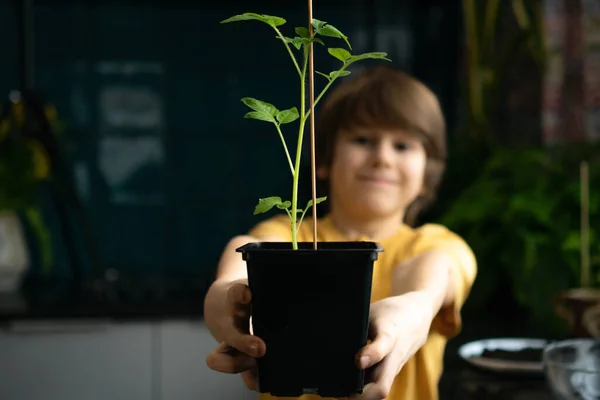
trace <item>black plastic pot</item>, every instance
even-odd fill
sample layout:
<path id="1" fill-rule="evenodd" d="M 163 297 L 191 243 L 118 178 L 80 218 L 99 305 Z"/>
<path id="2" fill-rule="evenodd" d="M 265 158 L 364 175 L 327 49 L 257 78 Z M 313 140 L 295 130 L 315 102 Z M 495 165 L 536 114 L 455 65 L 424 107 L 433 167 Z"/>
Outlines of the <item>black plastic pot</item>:
<path id="1" fill-rule="evenodd" d="M 258 378 L 260 392 L 280 396 L 296 397 L 310 392 L 325 397 L 343 397 L 362 392 L 364 385 L 364 373 L 356 365 L 356 353 L 366 344 L 367 338 L 373 267 L 374 263 L 382 249 L 378 244 L 371 242 L 326 242 L 317 244 L 318 249 L 314 251 L 312 242 L 299 243 L 299 250 L 292 250 L 291 243 L 264 242 L 260 243 L 250 243 L 237 249 L 242 255 L 247 264 L 249 286 L 252 293 L 252 315 L 253 333 L 266 342 L 266 355 L 258 360 Z"/>

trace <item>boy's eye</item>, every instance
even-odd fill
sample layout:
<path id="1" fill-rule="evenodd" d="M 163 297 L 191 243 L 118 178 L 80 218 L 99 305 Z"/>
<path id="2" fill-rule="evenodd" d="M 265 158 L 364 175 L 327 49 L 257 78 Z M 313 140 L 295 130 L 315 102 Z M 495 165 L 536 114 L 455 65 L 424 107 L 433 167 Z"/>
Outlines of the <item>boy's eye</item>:
<path id="1" fill-rule="evenodd" d="M 404 151 L 409 149 L 410 147 L 408 143 L 402 142 L 398 142 L 400 143 L 395 143 L 394 148 L 399 151 Z"/>
<path id="2" fill-rule="evenodd" d="M 365 144 L 369 144 L 370 142 L 369 138 L 365 136 L 358 136 L 354 137 L 353 141 L 358 144 L 364 145 Z"/>

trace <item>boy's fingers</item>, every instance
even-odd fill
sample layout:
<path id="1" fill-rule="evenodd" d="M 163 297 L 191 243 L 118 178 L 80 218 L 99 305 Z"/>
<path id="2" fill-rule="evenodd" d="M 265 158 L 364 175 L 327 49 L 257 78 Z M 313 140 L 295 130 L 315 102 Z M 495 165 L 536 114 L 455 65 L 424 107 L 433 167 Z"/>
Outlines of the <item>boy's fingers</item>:
<path id="1" fill-rule="evenodd" d="M 259 391 L 258 380 L 258 376 L 256 368 L 252 368 L 242 373 L 242 378 L 246 386 L 249 390 L 255 391 Z"/>
<path id="2" fill-rule="evenodd" d="M 365 369 L 377 364 L 383 360 L 392 350 L 395 343 L 395 338 L 393 334 L 382 331 L 376 335 L 373 341 L 365 346 L 358 354 L 358 365 L 360 369 Z"/>
<path id="3" fill-rule="evenodd" d="M 230 306 L 235 316 L 250 316 L 250 309 L 251 293 L 249 288 L 246 284 L 238 283 L 232 286 L 228 291 L 227 295 Z"/>
<path id="4" fill-rule="evenodd" d="M 363 393 L 359 396 L 352 398 L 358 400 L 382 400 L 386 399 L 389 395 L 389 388 L 387 389 L 381 385 L 377 383 L 371 383 L 366 385 Z"/>
<path id="5" fill-rule="evenodd" d="M 233 374 L 243 372 L 255 367 L 256 363 L 254 358 L 237 350 L 232 348 L 226 344 L 222 343 L 206 357 L 206 364 L 213 370 L 224 373 L 231 373 Z"/>
<path id="6" fill-rule="evenodd" d="M 266 347 L 263 341 L 259 338 L 253 335 L 243 333 L 232 326 L 231 328 L 224 331 L 223 333 L 225 342 L 228 346 L 249 356 L 257 358 L 258 357 L 262 357 L 266 351 Z"/>
<path id="7" fill-rule="evenodd" d="M 381 400 L 387 398 L 396 375 L 395 371 L 393 369 L 393 364 L 387 360 L 385 360 L 373 368 L 372 374 L 373 379 L 365 386 L 362 394 L 353 396 L 350 398 L 353 400 Z"/>
<path id="8" fill-rule="evenodd" d="M 234 348 L 252 357 L 262 357 L 266 351 L 266 347 L 263 341 L 259 338 L 251 334 L 249 329 L 251 292 L 248 286 L 242 283 L 238 283 L 231 286 L 226 294 L 233 313 L 230 319 L 222 320 L 227 322 L 227 326 L 222 327 L 223 337 L 225 343 Z"/>
<path id="9" fill-rule="evenodd" d="M 231 303 L 238 304 L 249 304 L 251 299 L 251 293 L 249 288 L 247 285 L 240 283 L 236 283 L 229 288 L 228 293 L 228 298 Z"/>

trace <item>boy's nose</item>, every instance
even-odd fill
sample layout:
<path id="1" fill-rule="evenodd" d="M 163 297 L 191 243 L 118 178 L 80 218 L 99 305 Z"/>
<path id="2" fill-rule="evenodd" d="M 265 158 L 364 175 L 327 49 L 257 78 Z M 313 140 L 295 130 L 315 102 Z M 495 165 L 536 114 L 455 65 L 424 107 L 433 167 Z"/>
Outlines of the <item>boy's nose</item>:
<path id="1" fill-rule="evenodd" d="M 380 166 L 386 166 L 391 165 L 394 155 L 394 151 L 393 147 L 387 143 L 382 141 L 377 144 L 373 149 L 373 160 L 375 165 Z"/>

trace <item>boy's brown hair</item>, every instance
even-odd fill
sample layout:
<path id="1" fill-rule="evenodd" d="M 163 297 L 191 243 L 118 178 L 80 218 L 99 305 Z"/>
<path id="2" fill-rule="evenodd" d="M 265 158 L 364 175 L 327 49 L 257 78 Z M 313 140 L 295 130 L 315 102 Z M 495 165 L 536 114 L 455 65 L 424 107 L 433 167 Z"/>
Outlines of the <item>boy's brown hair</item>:
<path id="1" fill-rule="evenodd" d="M 333 159 L 334 144 L 340 131 L 360 127 L 373 127 L 408 130 L 420 138 L 425 148 L 427 160 L 422 194 L 410 204 L 406 211 L 405 222 L 412 226 L 416 225 L 418 214 L 426 207 L 432 203 L 445 169 L 447 152 L 446 145 L 446 128 L 443 114 L 437 98 L 424 84 L 407 74 L 386 66 L 378 66 L 369 68 L 346 80 L 334 89 L 321 107 L 316 130 L 316 167 L 329 167 Z"/>

